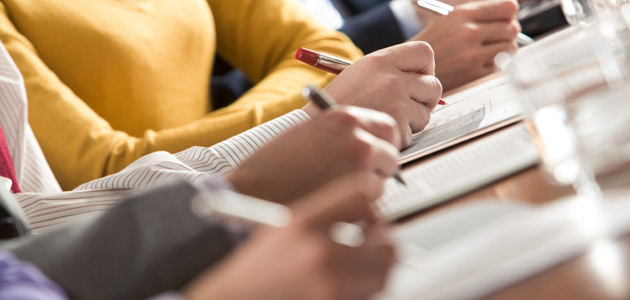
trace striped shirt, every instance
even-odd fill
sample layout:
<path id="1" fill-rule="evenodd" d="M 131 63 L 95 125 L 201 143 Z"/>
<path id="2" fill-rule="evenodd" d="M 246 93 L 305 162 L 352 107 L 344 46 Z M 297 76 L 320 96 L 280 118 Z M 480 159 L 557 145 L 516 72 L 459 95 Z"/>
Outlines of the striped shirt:
<path id="1" fill-rule="evenodd" d="M 14 165 L 16 177 L 23 192 L 15 195 L 33 232 L 40 233 L 71 220 L 93 213 L 100 213 L 134 191 L 152 187 L 174 178 L 193 180 L 214 175 L 222 175 L 232 170 L 255 151 L 289 128 L 308 119 L 308 114 L 301 110 L 297 110 L 254 128 L 211 147 L 193 147 L 178 153 L 156 152 L 142 157 L 118 173 L 86 183 L 69 192 L 63 192 L 58 184 L 28 123 L 27 114 L 27 100 L 23 80 L 21 75 L 5 48 L 0 43 L 0 124 L 4 130 Z"/>

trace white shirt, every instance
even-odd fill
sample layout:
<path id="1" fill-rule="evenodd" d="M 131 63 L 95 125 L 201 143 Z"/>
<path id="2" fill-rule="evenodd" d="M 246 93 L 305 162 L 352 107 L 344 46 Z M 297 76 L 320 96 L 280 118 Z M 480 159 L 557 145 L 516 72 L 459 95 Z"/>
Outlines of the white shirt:
<path id="1" fill-rule="evenodd" d="M 339 4 L 336 0 L 299 0 L 308 10 L 314 14 L 329 27 L 338 30 L 343 26 L 345 17 L 347 17 L 347 13 L 339 10 L 344 6 Z M 389 2 L 389 6 L 401 30 L 403 37 L 407 40 L 416 35 L 422 28 L 421 23 L 416 15 L 414 5 L 408 0 L 394 0 Z"/>
<path id="2" fill-rule="evenodd" d="M 71 192 L 62 192 L 47 162 L 27 120 L 27 100 L 22 76 L 3 45 L 0 45 L 0 123 L 4 131 L 15 168 L 17 180 L 23 192 L 14 195 L 23 211 L 33 232 L 38 233 L 91 213 L 104 211 L 134 190 L 150 188 L 171 179 L 178 178 L 193 180 L 214 175 L 222 175 L 232 170 L 251 154 L 287 129 L 310 118 L 303 110 L 296 110 L 245 132 L 211 147 L 193 147 L 176 154 L 157 152 L 144 156 L 118 173 L 83 184 Z"/>

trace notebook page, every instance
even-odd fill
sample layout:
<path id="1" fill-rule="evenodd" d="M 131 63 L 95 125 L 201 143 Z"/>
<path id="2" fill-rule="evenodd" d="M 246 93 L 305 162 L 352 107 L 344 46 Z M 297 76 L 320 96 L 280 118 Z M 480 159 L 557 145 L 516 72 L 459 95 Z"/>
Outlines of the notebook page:
<path id="1" fill-rule="evenodd" d="M 519 101 L 515 88 L 507 76 L 501 76 L 480 85 L 445 98 L 448 105 L 432 114 L 430 122 L 423 131 L 414 135 L 412 145 L 401 152 L 400 163 L 404 163 L 426 155 L 490 131 L 521 120 L 524 110 Z"/>
<path id="2" fill-rule="evenodd" d="M 401 176 L 407 181 L 407 186 L 400 185 L 392 179 L 387 180 L 384 195 L 377 201 L 377 205 L 383 217 L 388 220 L 396 219 L 455 197 L 537 163 L 539 159 L 538 153 L 523 123 L 482 138 L 463 147 L 428 160 L 417 166 L 404 170 Z"/>

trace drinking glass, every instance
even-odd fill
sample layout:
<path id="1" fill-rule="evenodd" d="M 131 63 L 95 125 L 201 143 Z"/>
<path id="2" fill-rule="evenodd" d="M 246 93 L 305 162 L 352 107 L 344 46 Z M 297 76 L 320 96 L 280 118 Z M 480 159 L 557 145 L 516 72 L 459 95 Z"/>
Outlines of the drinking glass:
<path id="1" fill-rule="evenodd" d="M 573 26 L 582 27 L 590 25 L 594 22 L 595 18 L 594 14 L 594 10 L 591 4 L 592 0 L 560 0 L 561 7 L 568 23 Z"/>
<path id="2" fill-rule="evenodd" d="M 630 173 L 622 171 L 630 160 L 630 135 L 630 100 L 628 49 L 624 40 L 628 30 L 620 27 L 615 23 L 600 22 L 595 26 L 569 29 L 549 37 L 532 46 L 524 48 L 511 60 L 508 70 L 528 110 L 527 124 L 535 139 L 547 175 L 556 183 L 573 185 L 578 195 L 590 198 L 600 198 L 601 193 L 598 175 Z"/>

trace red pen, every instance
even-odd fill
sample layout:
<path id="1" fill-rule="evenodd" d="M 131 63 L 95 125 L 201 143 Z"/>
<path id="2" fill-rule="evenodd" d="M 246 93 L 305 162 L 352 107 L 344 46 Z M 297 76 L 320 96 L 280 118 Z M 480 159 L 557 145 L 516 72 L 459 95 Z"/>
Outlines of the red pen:
<path id="1" fill-rule="evenodd" d="M 340 73 L 347 67 L 351 65 L 352 63 L 346 60 L 341 59 L 324 53 L 318 52 L 301 47 L 295 52 L 295 58 L 307 64 L 317 68 L 336 75 Z M 438 102 L 439 105 L 446 105 L 446 102 L 441 99 Z"/>

